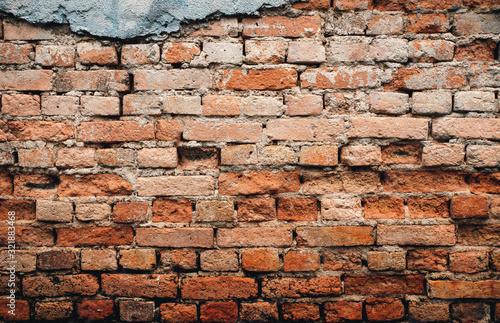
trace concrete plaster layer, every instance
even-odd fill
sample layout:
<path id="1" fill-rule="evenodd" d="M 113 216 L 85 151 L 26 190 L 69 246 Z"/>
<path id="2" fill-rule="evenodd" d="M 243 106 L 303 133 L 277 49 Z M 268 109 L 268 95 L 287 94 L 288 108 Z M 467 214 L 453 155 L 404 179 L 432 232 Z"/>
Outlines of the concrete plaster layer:
<path id="1" fill-rule="evenodd" d="M 221 13 L 226 15 L 245 14 L 250 14 L 263 7 L 277 7 L 295 0 L 0 0 L 0 11 L 6 12 L 32 23 L 69 23 L 72 30 L 79 33 L 88 33 L 99 36 L 124 39 L 150 35 L 157 36 L 179 30 L 181 21 L 201 20 L 215 13 Z"/>

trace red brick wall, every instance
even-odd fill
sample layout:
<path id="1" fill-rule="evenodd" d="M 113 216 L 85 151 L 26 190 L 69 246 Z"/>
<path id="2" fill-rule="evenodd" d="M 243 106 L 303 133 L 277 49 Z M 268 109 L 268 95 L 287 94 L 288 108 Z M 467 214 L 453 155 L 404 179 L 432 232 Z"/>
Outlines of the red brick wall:
<path id="1" fill-rule="evenodd" d="M 298 321 L 341 322 L 346 320 L 448 322 L 500 322 L 500 126 L 498 96 L 500 77 L 498 54 L 500 20 L 498 0 L 334 1 L 313 0 L 280 9 L 261 11 L 261 18 L 224 18 L 207 25 L 193 24 L 161 41 L 138 39 L 124 42 L 86 37 L 71 33 L 67 27 L 34 27 L 4 16 L 0 45 L 0 165 L 1 319 L 23 321 L 63 319 L 176 322 Z M 8 211 L 16 211 L 16 317 L 7 314 L 9 276 L 7 262 Z"/>

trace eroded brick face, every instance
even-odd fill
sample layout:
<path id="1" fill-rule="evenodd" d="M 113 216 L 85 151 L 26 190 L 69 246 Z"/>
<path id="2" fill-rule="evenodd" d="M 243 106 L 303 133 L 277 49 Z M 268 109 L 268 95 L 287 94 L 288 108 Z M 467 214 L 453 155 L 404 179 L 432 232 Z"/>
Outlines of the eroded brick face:
<path id="1" fill-rule="evenodd" d="M 496 0 L 309 0 L 245 15 L 186 22 L 180 32 L 157 39 L 141 38 L 122 40 L 76 35 L 65 26 L 31 25 L 8 15 L 0 19 L 0 270 L 0 321 L 32 322 L 283 322 L 500 322 L 500 172 L 499 65 L 500 3 Z M 8 313 L 10 212 L 15 212 L 16 244 L 16 317 Z"/>

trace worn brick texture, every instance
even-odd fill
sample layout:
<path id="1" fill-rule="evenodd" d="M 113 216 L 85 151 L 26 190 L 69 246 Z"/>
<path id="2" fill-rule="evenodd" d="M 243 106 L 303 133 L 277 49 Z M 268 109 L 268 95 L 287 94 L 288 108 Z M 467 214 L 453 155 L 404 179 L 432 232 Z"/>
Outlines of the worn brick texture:
<path id="1" fill-rule="evenodd" d="M 126 322 L 500 322 L 500 66 L 499 62 L 500 4 L 498 0 L 311 0 L 273 9 L 263 9 L 253 16 L 228 17 L 183 25 L 181 32 L 159 39 L 140 38 L 121 42 L 73 34 L 67 26 L 33 26 L 9 16 L 0 16 L 0 278 L 0 321 Z M 8 313 L 9 280 L 8 251 L 9 210 L 16 213 L 16 316 Z"/>

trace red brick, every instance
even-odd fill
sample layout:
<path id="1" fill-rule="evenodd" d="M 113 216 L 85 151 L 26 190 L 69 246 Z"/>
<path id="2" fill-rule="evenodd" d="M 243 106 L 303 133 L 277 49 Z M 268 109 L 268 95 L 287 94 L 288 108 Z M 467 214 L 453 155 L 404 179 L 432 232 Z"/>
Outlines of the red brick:
<path id="1" fill-rule="evenodd" d="M 113 65 L 118 65 L 118 56 L 116 50 L 114 46 L 103 46 L 102 44 L 94 42 L 95 43 L 77 43 L 77 51 L 81 64 Z"/>
<path id="2" fill-rule="evenodd" d="M 447 268 L 448 258 L 448 253 L 446 250 L 438 249 L 434 250 L 424 249 L 418 249 L 414 250 L 409 250 L 407 257 L 407 263 L 408 269 L 413 270 L 440 271 L 446 271 L 448 267 Z"/>
<path id="3" fill-rule="evenodd" d="M 469 273 L 467 274 L 475 273 L 488 270 L 489 255 L 489 251 L 473 251 L 469 252 L 450 252 L 449 255 L 450 263 L 449 270 L 454 272 Z"/>
<path id="4" fill-rule="evenodd" d="M 95 166 L 95 148 L 60 148 L 57 153 L 56 167 L 73 168 L 82 168 L 91 167 Z"/>
<path id="5" fill-rule="evenodd" d="M 114 174 L 97 174 L 95 175 L 61 175 L 60 182 L 58 189 L 58 196 L 63 197 L 88 196 L 109 196 L 132 195 L 132 187 L 130 183 L 119 176 Z"/>
<path id="6" fill-rule="evenodd" d="M 278 201 L 278 208 L 277 213 L 278 219 L 282 220 L 291 221 L 316 221 L 318 217 L 318 207 L 316 199 L 305 199 L 283 198 L 279 198 Z"/>
<path id="7" fill-rule="evenodd" d="M 134 151 L 130 149 L 113 148 L 111 149 L 99 149 L 96 151 L 97 163 L 101 165 L 112 167 L 121 167 L 132 166 L 134 162 Z"/>
<path id="8" fill-rule="evenodd" d="M 181 69 L 183 70 L 174 69 L 172 70 L 140 70 L 135 73 L 134 78 L 134 90 L 140 91 L 145 90 L 160 90 L 183 89 L 208 89 L 213 87 L 212 73 L 208 70 L 192 69 Z"/>
<path id="9" fill-rule="evenodd" d="M 292 4 L 293 8 L 301 10 L 307 10 L 326 9 L 330 8 L 330 1 L 326 0 L 309 0 L 304 2 L 299 2 Z"/>
<path id="10" fill-rule="evenodd" d="M 66 46 L 44 45 L 37 45 L 36 47 L 35 62 L 43 66 L 59 66 L 68 67 L 75 66 L 75 50 L 73 46 Z"/>
<path id="11" fill-rule="evenodd" d="M 488 200 L 486 197 L 474 196 L 458 196 L 452 198 L 451 203 L 450 213 L 451 217 L 455 219 L 474 218 L 488 218 Z"/>
<path id="12" fill-rule="evenodd" d="M 298 247 L 319 247 L 346 246 L 369 245 L 374 244 L 373 232 L 373 228 L 368 226 L 336 226 L 332 227 L 302 227 L 296 228 Z"/>
<path id="13" fill-rule="evenodd" d="M 159 62 L 160 58 L 160 47 L 156 44 L 151 45 L 149 44 L 123 44 L 121 51 L 121 64 L 134 66 L 138 65 L 155 64 Z"/>
<path id="14" fill-rule="evenodd" d="M 338 164 L 338 146 L 302 146 L 300 154 L 300 165 L 317 166 L 333 166 Z"/>
<path id="15" fill-rule="evenodd" d="M 449 305 L 444 303 L 437 303 L 415 302 L 409 302 L 409 315 L 411 319 L 421 322 L 434 322 L 449 321 L 450 317 Z"/>
<path id="16" fill-rule="evenodd" d="M 191 222 L 192 218 L 192 214 L 193 210 L 191 202 L 184 200 L 177 200 L 157 199 L 153 201 L 152 212 L 153 216 L 152 221 L 155 222 L 166 222 L 183 223 L 187 223 Z"/>
<path id="17" fill-rule="evenodd" d="M 491 264 L 492 270 L 496 271 L 500 271 L 500 250 L 496 249 L 492 252 L 491 259 Z"/>
<path id="18" fill-rule="evenodd" d="M 128 245 L 132 243 L 133 239 L 133 231 L 131 227 L 83 227 L 79 228 L 60 228 L 56 229 L 57 239 L 57 246 L 97 246 L 102 245 L 106 246 L 123 245 Z"/>
<path id="19" fill-rule="evenodd" d="M 362 263 L 361 254 L 358 252 L 352 252 L 348 250 L 344 250 L 342 251 L 328 252 L 323 252 L 323 266 L 324 270 L 340 270 L 347 271 L 358 270 L 362 268 Z"/>
<path id="20" fill-rule="evenodd" d="M 287 227 L 257 227 L 255 228 L 234 228 L 230 229 L 220 228 L 217 232 L 217 243 L 219 247 L 284 247 L 291 246 L 293 238 L 292 237 L 292 230 Z"/>
<path id="21" fill-rule="evenodd" d="M 38 320 L 60 320 L 69 319 L 73 311 L 73 302 L 60 301 L 58 302 L 37 302 L 35 305 L 35 309 L 34 318 Z"/>
<path id="22" fill-rule="evenodd" d="M 447 32 L 450 28 L 448 17 L 444 14 L 408 14 L 408 26 L 407 30 L 411 33 L 438 33 Z"/>
<path id="23" fill-rule="evenodd" d="M 237 211 L 238 221 L 255 222 L 276 220 L 276 213 L 275 200 L 272 198 L 252 198 L 250 199 L 242 199 L 237 201 Z"/>
<path id="24" fill-rule="evenodd" d="M 113 221 L 117 223 L 127 223 L 146 222 L 147 220 L 148 204 L 144 202 L 118 202 L 113 208 Z"/>
<path id="25" fill-rule="evenodd" d="M 7 221 L 9 217 L 8 212 L 15 212 L 15 217 L 16 221 L 19 220 L 24 220 L 26 221 L 35 220 L 35 205 L 34 201 L 28 200 L 13 200 L 7 199 L 9 200 L 0 200 L 0 221 Z"/>
<path id="26" fill-rule="evenodd" d="M 53 72 L 45 70 L 27 70 L 23 71 L 4 71 L 0 72 L 0 90 L 3 91 L 11 90 L 24 91 L 48 91 L 52 90 L 52 82 Z"/>
<path id="27" fill-rule="evenodd" d="M 184 304 L 168 303 L 164 303 L 159 306 L 160 316 L 162 322 L 177 323 L 195 323 L 197 320 L 197 308 L 195 304 Z"/>
<path id="28" fill-rule="evenodd" d="M 183 125 L 179 121 L 175 120 L 168 120 L 164 119 L 162 120 L 158 120 L 157 125 L 156 135 L 156 139 L 168 141 L 181 141 L 181 136 L 183 129 Z"/>
<path id="29" fill-rule="evenodd" d="M 386 90 L 414 90 L 437 89 L 448 89 L 459 88 L 466 85 L 465 69 L 459 67 L 434 67 L 430 68 L 421 69 L 413 68 L 399 68 L 396 73 L 392 74 L 392 81 L 384 86 Z"/>
<path id="30" fill-rule="evenodd" d="M 487 225 L 466 225 L 458 226 L 457 233 L 458 239 L 458 243 L 462 245 L 490 246 L 500 246 L 500 225 L 496 224 L 489 224 Z"/>
<path id="31" fill-rule="evenodd" d="M 500 173 L 475 173 L 470 176 L 469 182 L 469 188 L 472 193 L 477 194 L 491 193 L 496 194 L 500 193 Z"/>
<path id="32" fill-rule="evenodd" d="M 18 45 L 10 43 L 0 43 L 0 64 L 26 64 L 30 62 L 30 58 L 29 56 L 33 51 L 33 46 L 30 44 Z"/>
<path id="33" fill-rule="evenodd" d="M 465 6 L 477 7 L 485 9 L 488 9 L 498 8 L 499 3 L 495 0 L 465 0 L 463 4 Z"/>
<path id="34" fill-rule="evenodd" d="M 390 171 L 384 173 L 382 184 L 385 192 L 454 192 L 465 191 L 467 187 L 465 180 L 466 174 L 461 172 L 447 171 Z"/>
<path id="35" fill-rule="evenodd" d="M 187 140 L 206 141 L 214 141 L 219 142 L 223 141 L 230 142 L 235 142 L 252 143 L 260 141 L 262 134 L 262 127 L 260 123 L 249 122 L 247 123 L 238 123 L 195 121 L 187 121 L 184 126 L 183 139 Z"/>
<path id="36" fill-rule="evenodd" d="M 178 168 L 184 170 L 194 170 L 215 169 L 219 169 L 219 150 L 216 148 L 198 148 L 182 147 L 178 147 Z"/>
<path id="37" fill-rule="evenodd" d="M 401 271 L 406 269 L 406 252 L 399 252 L 373 251 L 369 251 L 367 257 L 368 267 L 370 270 L 377 271 L 393 270 L 394 271 Z"/>
<path id="38" fill-rule="evenodd" d="M 83 122 L 77 129 L 78 135 L 78 141 L 94 143 L 109 143 L 127 141 L 135 141 L 154 140 L 155 136 L 154 131 L 154 124 L 150 123 L 142 125 L 134 121 L 105 121 L 101 122 Z"/>
<path id="39" fill-rule="evenodd" d="M 320 319 L 320 314 L 319 305 L 315 304 L 305 303 L 284 303 L 281 307 L 282 315 L 284 320 L 291 321 L 301 321 L 299 322 L 308 321 L 306 322 L 316 321 Z"/>
<path id="40" fill-rule="evenodd" d="M 291 250 L 287 252 L 283 259 L 284 265 L 283 271 L 288 271 L 297 272 L 302 271 L 302 272 L 319 270 L 320 266 L 320 256 L 318 252 L 304 249 L 305 250 Z"/>
<path id="41" fill-rule="evenodd" d="M 57 250 L 48 251 L 42 252 L 38 254 L 38 268 L 42 270 L 54 270 L 71 269 L 75 267 L 76 263 L 76 259 L 74 253 L 70 251 Z"/>
<path id="42" fill-rule="evenodd" d="M 239 264 L 237 251 L 229 250 L 209 250 L 203 251 L 200 255 L 200 264 L 201 270 L 206 271 L 238 271 L 239 269 L 238 262 Z"/>
<path id="43" fill-rule="evenodd" d="M 54 246 L 54 236 L 51 228 L 45 227 L 36 227 L 20 226 L 16 226 L 16 246 L 28 246 L 32 247 L 49 246 Z M 0 226 L 0 246 L 7 246 L 8 242 L 7 238 L 8 236 L 8 226 Z"/>
<path id="44" fill-rule="evenodd" d="M 51 297 L 68 296 L 81 295 L 88 296 L 97 294 L 99 287 L 99 283 L 97 277 L 86 274 L 77 274 L 75 275 L 53 276 L 43 276 L 25 277 L 22 282 L 23 288 L 23 295 L 26 297 Z"/>
<path id="45" fill-rule="evenodd" d="M 19 21 L 4 21 L 4 40 L 52 40 L 55 36 L 53 32 L 50 29 L 38 26 L 23 21 L 17 20 Z"/>
<path id="46" fill-rule="evenodd" d="M 392 197 L 370 197 L 363 199 L 363 201 L 365 218 L 372 219 L 405 219 L 405 214 L 404 201 L 402 198 Z"/>
<path id="47" fill-rule="evenodd" d="M 459 43 L 456 49 L 455 54 L 455 60 L 460 61 L 478 61 L 493 62 L 496 45 L 493 41 L 489 40 L 476 40 L 471 42 L 465 43 Z"/>
<path id="48" fill-rule="evenodd" d="M 177 290 L 178 280 L 177 275 L 157 274 L 101 274 L 101 285 L 103 294 L 112 296 L 135 297 L 160 298 L 175 298 L 177 295 Z"/>
<path id="49" fill-rule="evenodd" d="M 425 281 L 424 275 L 389 276 L 383 275 L 373 275 L 369 276 L 363 275 L 346 275 L 344 278 L 344 292 L 349 295 L 379 295 L 402 294 L 425 294 L 424 279 Z"/>
<path id="50" fill-rule="evenodd" d="M 408 144 L 404 145 L 398 144 L 390 144 L 382 147 L 382 158 L 383 164 L 420 164 L 421 162 L 422 147 L 418 144 Z"/>
<path id="51" fill-rule="evenodd" d="M 22 190 L 24 191 L 21 185 L 26 183 L 19 183 L 23 179 L 29 179 L 25 177 L 31 175 L 18 175 L 14 177 L 14 182 L 12 176 L 8 173 L 0 173 L 0 195 L 12 195 L 14 192 L 14 196 L 30 196 L 33 194 L 23 194 Z M 39 176 L 38 174 L 34 176 Z"/>
<path id="52" fill-rule="evenodd" d="M 277 306 L 276 303 L 258 302 L 254 303 L 241 303 L 241 308 L 240 317 L 242 320 L 254 322 L 255 321 L 260 321 L 267 322 L 271 321 L 273 322 L 279 319 Z"/>
<path id="53" fill-rule="evenodd" d="M 286 55 L 286 46 L 283 40 L 245 40 L 245 62 L 251 64 L 279 64 L 284 63 Z"/>
<path id="54" fill-rule="evenodd" d="M 367 298 L 365 307 L 366 311 L 368 320 L 373 321 L 389 321 L 396 320 L 404 318 L 405 314 L 405 307 L 400 299 L 392 298 Z"/>
<path id="55" fill-rule="evenodd" d="M 55 85 L 57 92 L 84 91 L 101 91 L 105 92 L 110 91 L 128 91 L 130 88 L 128 71 L 116 70 L 91 70 L 89 71 L 70 71 L 60 72 L 57 77 Z"/>
<path id="56" fill-rule="evenodd" d="M 208 23 L 208 28 L 201 28 L 190 34 L 190 36 L 195 37 L 203 36 L 214 37 L 219 37 L 228 35 L 232 37 L 237 37 L 239 32 L 238 23 L 238 19 L 234 17 L 235 18 L 231 17 L 227 18 L 221 18 L 218 20 L 212 21 Z"/>
<path id="57" fill-rule="evenodd" d="M 162 263 L 164 259 L 166 261 L 163 263 L 173 266 L 174 269 L 187 270 L 196 270 L 198 266 L 198 257 L 196 251 L 192 250 L 173 250 L 169 252 L 162 252 Z"/>
<path id="58" fill-rule="evenodd" d="M 440 218 L 449 218 L 449 202 L 448 198 L 440 197 L 432 197 L 430 198 L 409 198 L 407 201 L 409 212 L 410 219 Z"/>
<path id="59" fill-rule="evenodd" d="M 18 163 L 20 167 L 43 168 L 48 168 L 54 166 L 54 152 L 50 149 L 22 149 L 18 151 L 19 160 Z"/>
<path id="60" fill-rule="evenodd" d="M 201 304 L 200 309 L 200 319 L 202 322 L 229 323 L 236 323 L 238 319 L 238 304 L 234 302 L 211 302 Z"/>
<path id="61" fill-rule="evenodd" d="M 304 194 L 320 194 L 343 193 L 365 193 L 376 192 L 380 190 L 380 174 L 375 172 L 357 171 L 353 172 L 310 172 L 301 174 L 303 183 L 302 188 Z"/>
<path id="62" fill-rule="evenodd" d="M 29 302 L 25 300 L 21 300 L 17 299 L 15 305 L 15 315 L 10 314 L 9 311 L 12 309 L 7 305 L 10 304 L 10 300 L 2 299 L 0 301 L 0 319 L 7 321 L 28 321 L 30 318 L 30 309 Z"/>
<path id="63" fill-rule="evenodd" d="M 476 302 L 474 303 L 459 303 L 451 304 L 451 309 L 453 321 L 458 322 L 491 322 L 490 304 Z"/>
<path id="64" fill-rule="evenodd" d="M 341 294 L 341 282 L 340 277 L 331 276 L 333 277 L 294 278 L 290 277 L 282 278 L 264 278 L 262 282 L 262 297 L 267 298 L 291 298 L 314 297 L 326 297 L 337 296 Z"/>
<path id="65" fill-rule="evenodd" d="M 62 141 L 74 137 L 74 128 L 72 123 L 67 121 L 9 121 L 7 124 L 6 139 L 10 141 L 18 141 L 39 140 L 56 142 L 57 141 Z"/>
<path id="66" fill-rule="evenodd" d="M 279 255 L 277 249 L 267 249 L 247 249 L 242 252 L 242 268 L 247 271 L 256 272 L 271 272 L 280 270 Z"/>
<path id="67" fill-rule="evenodd" d="M 264 194 L 271 194 L 289 192 L 296 192 L 300 189 L 299 172 L 280 172 L 276 173 L 266 172 L 250 172 L 246 174 L 239 172 L 236 173 L 222 173 L 219 177 L 219 192 L 223 195 L 241 195 Z"/>
<path id="68" fill-rule="evenodd" d="M 243 19 L 243 28 L 242 37 L 269 37 L 278 36 L 295 38 L 310 37 L 317 35 L 321 32 L 321 16 L 302 16 L 295 18 L 291 18 L 279 16 L 259 18 L 261 19 L 247 18 Z"/>
<path id="69" fill-rule="evenodd" d="M 216 77 L 216 88 L 220 89 L 244 91 L 249 90 L 279 90 L 288 89 L 297 86 L 298 82 L 297 70 L 286 68 L 279 68 L 275 69 L 248 70 L 246 71 L 232 69 L 220 71 Z"/>
<path id="70" fill-rule="evenodd" d="M 118 269 L 116 251 L 111 249 L 96 250 L 94 249 L 83 249 L 81 252 L 81 270 L 102 271 L 114 271 Z"/>
<path id="71" fill-rule="evenodd" d="M 455 45 L 453 42 L 442 40 L 433 40 L 426 39 L 422 40 L 415 40 L 410 43 L 410 49 L 412 52 L 413 61 L 417 62 L 428 63 L 434 63 L 442 61 L 452 61 L 453 59 Z"/>
<path id="72" fill-rule="evenodd" d="M 382 14 L 378 15 L 372 15 L 368 24 L 367 33 L 368 35 L 402 34 L 404 27 L 404 20 L 402 15 L 397 15 Z"/>
<path id="73" fill-rule="evenodd" d="M 210 228 L 138 228 L 136 231 L 136 243 L 140 246 L 165 247 L 182 248 L 188 247 L 203 248 L 213 248 L 213 230 Z"/>
<path id="74" fill-rule="evenodd" d="M 254 279 L 250 278 L 223 276 L 216 277 L 204 277 L 184 278 L 181 283 L 181 295 L 183 299 L 202 300 L 213 300 L 236 299 L 246 299 L 256 297 L 258 292 L 258 286 Z"/>
<path id="75" fill-rule="evenodd" d="M 429 297 L 432 298 L 451 299 L 472 298 L 482 299 L 493 298 L 498 298 L 498 291 L 500 287 L 500 281 L 496 280 L 482 280 L 471 282 L 472 281 L 434 280 L 428 280 L 427 282 L 429 289 Z"/>
<path id="76" fill-rule="evenodd" d="M 333 7 L 337 10 L 343 11 L 360 10 L 371 10 L 374 3 L 370 0 L 335 0 L 334 3 Z"/>
<path id="77" fill-rule="evenodd" d="M 362 302 L 337 301 L 335 302 L 328 302 L 324 304 L 324 309 L 326 322 L 333 323 L 343 322 L 346 320 L 355 320 L 362 321 Z"/>
<path id="78" fill-rule="evenodd" d="M 189 63 L 195 56 L 199 55 L 201 51 L 199 45 L 195 43 L 177 42 L 172 43 L 165 43 L 163 46 L 163 51 L 162 58 L 165 62 L 170 64 L 181 63 Z"/>
<path id="79" fill-rule="evenodd" d="M 45 95 L 41 97 L 42 114 L 47 115 L 60 115 L 71 116 L 75 115 L 79 108 L 79 104 L 80 100 L 79 97 L 71 96 L 51 96 Z"/>
<path id="80" fill-rule="evenodd" d="M 15 175 L 13 180 L 14 188 L 13 195 L 19 197 L 50 197 L 54 195 L 57 189 L 58 178 L 47 175 Z M 9 195 L 12 191 L 11 180 L 9 175 L 4 172 L 0 178 L 0 192 L 4 191 L 3 195 Z"/>
<path id="81" fill-rule="evenodd" d="M 119 301 L 120 320 L 124 322 L 150 322 L 154 320 L 155 312 L 155 303 L 152 301 L 147 301 L 125 300 L 125 301 Z"/>
<path id="82" fill-rule="evenodd" d="M 318 89 L 354 89 L 368 87 L 375 87 L 380 86 L 381 82 L 378 77 L 376 69 L 360 67 L 359 68 L 343 67 L 333 67 L 329 68 L 325 67 L 313 69 L 308 69 L 301 74 L 301 87 L 308 87 Z"/>

